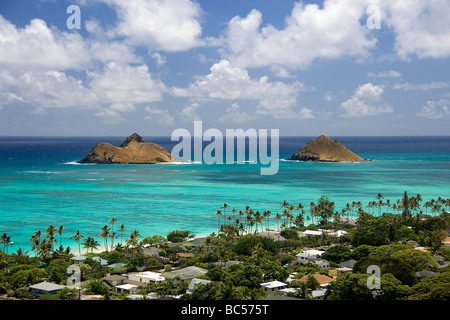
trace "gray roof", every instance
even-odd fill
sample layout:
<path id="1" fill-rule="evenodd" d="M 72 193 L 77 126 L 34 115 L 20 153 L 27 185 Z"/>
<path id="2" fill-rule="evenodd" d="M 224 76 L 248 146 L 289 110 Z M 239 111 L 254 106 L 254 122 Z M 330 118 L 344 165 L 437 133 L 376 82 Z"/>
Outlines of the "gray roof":
<path id="1" fill-rule="evenodd" d="M 49 292 L 63 289 L 66 286 L 52 283 L 50 282 L 44 281 L 30 286 L 29 287 L 29 288 L 37 290 L 45 291 Z"/>
<path id="2" fill-rule="evenodd" d="M 430 276 L 436 275 L 440 274 L 438 273 L 426 270 L 422 270 L 424 271 L 415 272 L 415 276 L 419 278 L 426 278 Z"/>
<path id="3" fill-rule="evenodd" d="M 341 267 L 353 268 L 353 266 L 357 261 L 353 259 L 351 259 L 346 261 L 345 261 L 339 264 L 340 268 Z"/>

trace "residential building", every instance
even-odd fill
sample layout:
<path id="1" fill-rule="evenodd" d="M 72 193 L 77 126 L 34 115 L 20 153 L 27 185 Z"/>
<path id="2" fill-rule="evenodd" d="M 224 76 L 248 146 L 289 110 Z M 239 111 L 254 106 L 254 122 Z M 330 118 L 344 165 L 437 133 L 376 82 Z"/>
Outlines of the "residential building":
<path id="1" fill-rule="evenodd" d="M 194 278 L 190 281 L 190 283 L 186 292 L 187 294 L 191 294 L 197 286 L 201 285 L 202 284 L 206 284 L 204 285 L 211 283 L 211 281 L 209 280 Z"/>
<path id="2" fill-rule="evenodd" d="M 28 287 L 31 289 L 31 293 L 35 296 L 38 297 L 45 294 L 55 294 L 67 286 L 52 283 L 50 282 L 44 281 L 30 286 Z"/>
<path id="3" fill-rule="evenodd" d="M 302 252 L 301 252 L 296 255 L 297 259 L 297 260 L 299 263 L 303 263 L 311 260 L 319 258 L 325 251 L 319 250 L 307 250 Z"/>
<path id="4" fill-rule="evenodd" d="M 265 293 L 269 295 L 273 295 L 278 294 L 279 290 L 287 287 L 287 284 L 279 281 L 270 281 L 272 282 L 262 283 L 259 285 L 264 289 Z"/>

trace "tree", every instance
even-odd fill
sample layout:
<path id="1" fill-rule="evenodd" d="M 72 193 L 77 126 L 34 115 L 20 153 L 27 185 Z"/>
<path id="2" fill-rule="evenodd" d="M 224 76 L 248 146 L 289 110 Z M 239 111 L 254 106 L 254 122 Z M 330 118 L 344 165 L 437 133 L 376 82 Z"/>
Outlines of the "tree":
<path id="1" fill-rule="evenodd" d="M 109 230 L 111 229 L 107 226 L 109 225 L 105 225 L 101 230 L 103 231 L 99 234 L 100 237 L 104 239 L 106 252 L 108 252 L 108 242 L 107 240 L 110 235 Z"/>
<path id="2" fill-rule="evenodd" d="M 81 252 L 80 243 L 81 239 L 85 237 L 82 235 L 81 234 L 79 230 L 77 230 L 75 234 L 71 236 L 71 240 L 72 238 L 78 245 L 79 249 L 79 253 L 81 256 Z"/>
<path id="3" fill-rule="evenodd" d="M 54 247 L 53 245 L 57 243 L 55 237 L 56 232 L 57 234 L 57 229 L 52 225 L 50 225 L 46 230 L 46 239 L 48 239 L 51 246 L 51 250 L 52 252 Z"/>
<path id="4" fill-rule="evenodd" d="M 352 254 L 351 250 L 347 247 L 342 245 L 338 245 L 330 248 L 323 253 L 321 257 L 322 258 L 329 261 L 337 263 L 340 263 L 344 261 L 349 260 Z"/>
<path id="5" fill-rule="evenodd" d="M 126 229 L 124 225 L 122 224 L 120 227 L 119 231 L 121 235 L 121 245 L 122 243 L 123 238 L 123 233 L 126 232 Z"/>

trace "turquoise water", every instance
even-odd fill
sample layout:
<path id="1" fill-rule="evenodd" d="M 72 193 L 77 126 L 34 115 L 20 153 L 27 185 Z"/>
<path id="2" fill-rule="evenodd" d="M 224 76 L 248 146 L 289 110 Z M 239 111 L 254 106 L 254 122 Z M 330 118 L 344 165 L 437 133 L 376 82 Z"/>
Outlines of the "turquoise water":
<path id="1" fill-rule="evenodd" d="M 217 230 L 217 217 L 213 214 L 225 203 L 237 210 L 243 210 L 248 205 L 255 211 L 271 210 L 273 216 L 280 211 L 280 204 L 285 200 L 296 205 L 300 202 L 306 207 L 312 201 L 316 201 L 323 193 L 336 203 L 336 209 L 340 210 L 347 202 L 360 201 L 365 205 L 380 192 L 394 203 L 406 191 L 412 195 L 420 193 L 424 201 L 439 197 L 450 198 L 450 137 L 334 137 L 360 156 L 375 161 L 360 163 L 306 163 L 281 161 L 278 174 L 271 176 L 261 176 L 259 164 L 208 165 L 202 164 L 115 165 L 80 165 L 73 162 L 82 158 L 96 143 L 104 140 L 118 146 L 124 138 L 21 138 L 5 137 L 0 139 L 0 234 L 7 232 L 14 244 L 10 252 L 16 251 L 18 247 L 29 250 L 28 237 L 39 229 L 43 231 L 51 224 L 57 227 L 63 225 L 63 245 L 76 248 L 75 242 L 69 238 L 78 229 L 85 237 L 92 236 L 101 244 L 103 239 L 98 236 L 102 228 L 114 216 L 117 220 L 115 232 L 123 223 L 127 229 L 124 239 L 135 229 L 145 236 L 157 234 L 165 236 L 172 230 L 190 230 L 197 235 L 205 235 Z M 280 142 L 280 158 L 288 158 L 313 137 L 281 137 Z M 174 144 L 169 137 L 144 137 L 145 141 L 158 143 L 170 151 Z"/>

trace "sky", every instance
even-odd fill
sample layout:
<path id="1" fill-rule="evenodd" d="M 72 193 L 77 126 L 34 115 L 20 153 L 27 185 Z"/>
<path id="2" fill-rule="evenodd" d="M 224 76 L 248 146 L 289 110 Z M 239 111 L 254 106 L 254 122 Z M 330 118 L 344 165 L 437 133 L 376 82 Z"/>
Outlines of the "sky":
<path id="1" fill-rule="evenodd" d="M 169 136 L 177 127 L 193 131 L 194 121 L 201 120 L 204 128 L 231 129 L 280 129 L 280 136 L 314 136 L 324 134 L 332 136 L 392 136 L 450 135 L 450 18 L 450 0 L 327 0 L 323 1 L 257 0 L 136 0 L 132 1 L 110 0 L 0 0 L 0 136 L 127 136 L 134 132 L 144 136 Z M 73 4 L 80 10 L 70 10 Z"/>

